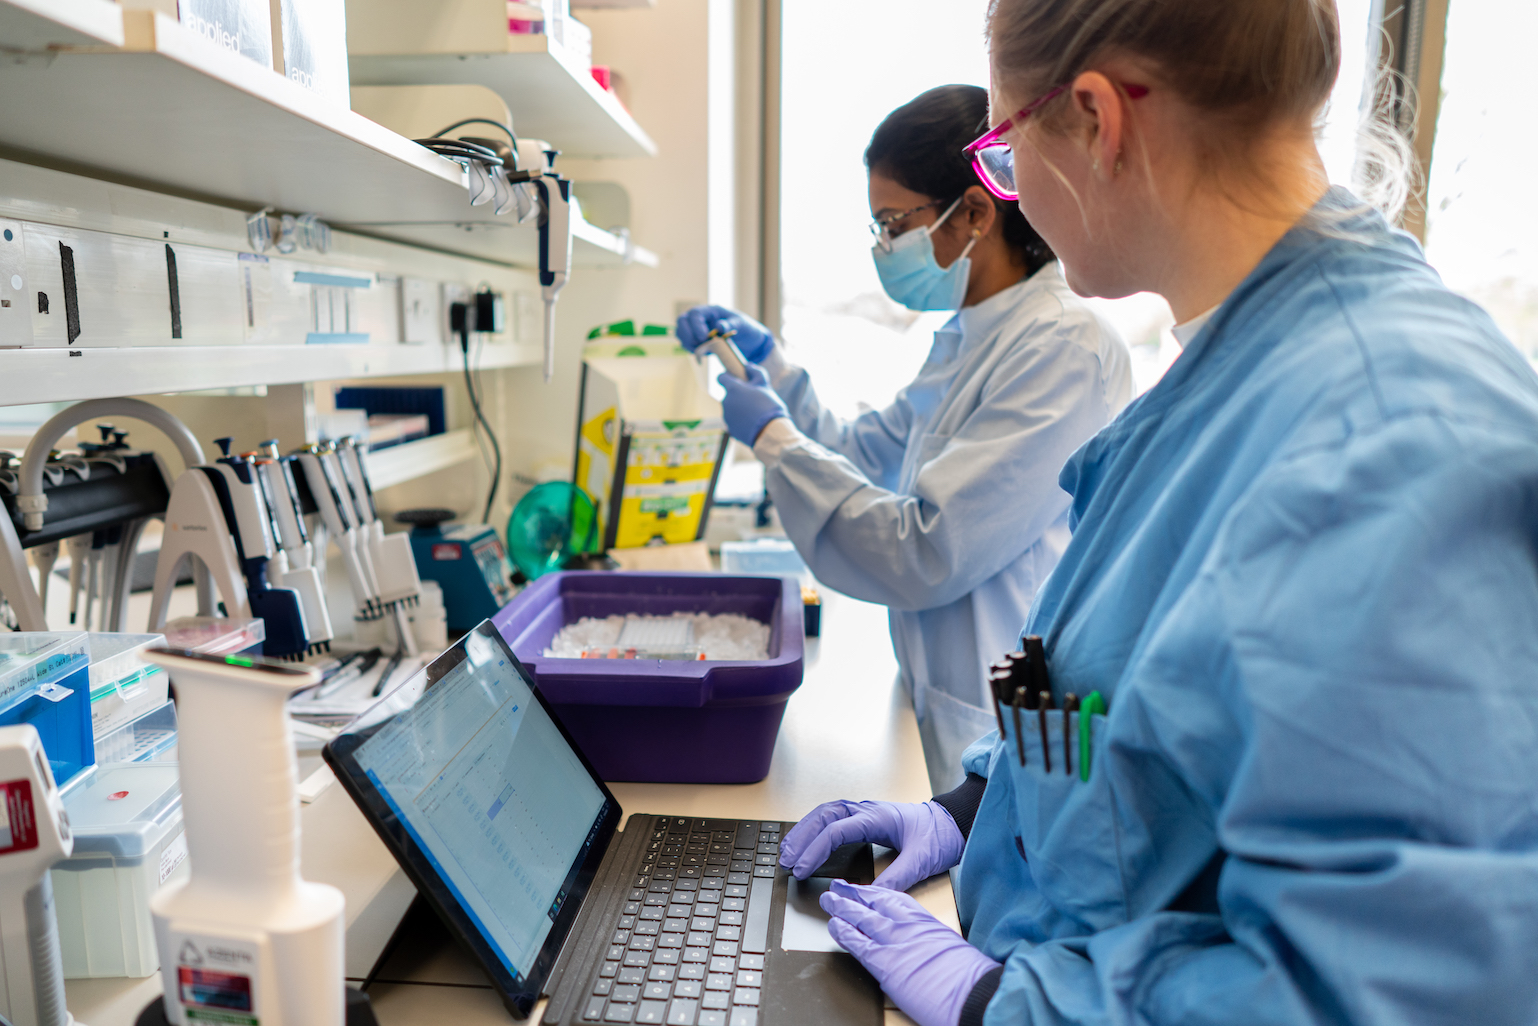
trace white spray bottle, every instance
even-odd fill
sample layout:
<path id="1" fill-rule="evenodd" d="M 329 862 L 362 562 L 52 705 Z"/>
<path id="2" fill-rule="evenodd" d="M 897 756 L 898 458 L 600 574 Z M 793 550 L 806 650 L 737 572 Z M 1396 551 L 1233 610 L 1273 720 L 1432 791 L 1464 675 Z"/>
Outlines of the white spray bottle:
<path id="1" fill-rule="evenodd" d="M 317 683 L 318 673 L 276 661 L 240 656 L 214 656 L 170 649 L 150 649 L 144 658 L 167 669 L 177 693 L 182 802 L 191 874 L 186 880 L 163 887 L 151 900 L 163 977 L 166 1020 L 174 1026 L 228 1026 L 237 1022 L 263 1026 L 343 1026 L 345 1008 L 343 895 L 336 888 L 301 879 L 296 761 L 284 703 L 294 690 Z"/>
<path id="2" fill-rule="evenodd" d="M 75 1022 L 66 1009 L 62 967 L 49 868 L 72 851 L 72 836 L 64 807 L 36 729 L 30 724 L 0 727 L 0 1018 L 18 1026 L 68 1026 Z"/>

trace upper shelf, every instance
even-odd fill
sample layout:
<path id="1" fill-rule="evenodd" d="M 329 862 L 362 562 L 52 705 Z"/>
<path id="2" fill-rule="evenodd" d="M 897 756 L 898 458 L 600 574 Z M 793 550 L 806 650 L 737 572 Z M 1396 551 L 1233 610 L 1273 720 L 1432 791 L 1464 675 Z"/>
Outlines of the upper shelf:
<path id="1" fill-rule="evenodd" d="M 455 345 L 396 344 L 315 346 L 261 345 L 92 348 L 77 349 L 31 348 L 0 350 L 0 406 L 140 394 L 165 393 L 256 385 L 460 371 L 462 355 Z M 484 369 L 536 365 L 542 357 L 538 346 L 507 343 L 484 346 L 477 365 Z"/>
<path id="2" fill-rule="evenodd" d="M 357 85 L 421 85 L 476 84 L 486 86 L 502 97 L 512 112 L 519 136 L 546 140 L 570 158 L 642 157 L 656 155 L 655 144 L 614 95 L 599 86 L 582 60 L 546 35 L 513 35 L 503 32 L 497 40 L 506 46 L 502 51 L 458 53 L 353 54 L 349 61 L 351 81 Z"/>
<path id="3" fill-rule="evenodd" d="M 492 215 L 490 205 L 472 209 L 467 206 L 450 219 L 414 222 L 394 220 L 337 224 L 342 227 L 465 255 L 531 267 L 538 265 L 538 237 L 534 228 L 517 224 L 511 217 Z M 616 267 L 631 262 L 654 268 L 658 265 L 658 256 L 643 247 L 633 245 L 626 239 L 576 218 L 572 221 L 574 265 L 580 267 Z"/>
<path id="4" fill-rule="evenodd" d="M 470 208 L 462 168 L 354 112 L 340 108 L 257 63 L 220 48 L 165 15 L 147 11 L 121 12 L 124 47 L 64 49 L 37 55 L 17 54 L 0 63 L 0 144 L 142 184 L 250 210 L 270 206 L 293 212 L 313 212 L 334 225 L 357 225 L 376 234 L 527 267 L 536 264 L 536 231 L 492 214 L 489 206 Z M 620 264 L 624 241 L 583 224 L 573 254 L 578 265 Z M 0 0 L 0 11 L 17 10 L 12 0 Z"/>
<path id="5" fill-rule="evenodd" d="M 41 51 L 64 46 L 104 45 L 121 46 L 124 40 L 122 11 L 119 5 L 109 0 L 0 0 L 0 50 L 25 51 Z"/>
<path id="6" fill-rule="evenodd" d="M 368 220 L 384 209 L 414 216 L 438 209 L 446 198 L 465 196 L 461 167 L 346 109 L 329 102 L 267 68 L 220 47 L 159 12 L 124 11 L 125 46 L 121 49 L 67 49 L 46 56 L 14 58 L 0 65 L 0 141 L 6 145 L 254 210 L 269 204 L 285 210 L 312 211 L 333 221 Z"/>

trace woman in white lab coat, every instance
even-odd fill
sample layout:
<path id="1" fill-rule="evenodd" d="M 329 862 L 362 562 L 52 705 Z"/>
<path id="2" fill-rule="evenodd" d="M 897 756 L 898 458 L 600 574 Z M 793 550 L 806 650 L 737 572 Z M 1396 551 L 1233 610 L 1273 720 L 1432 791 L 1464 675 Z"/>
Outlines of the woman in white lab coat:
<path id="1" fill-rule="evenodd" d="M 890 297 L 912 310 L 953 310 L 917 377 L 887 407 L 844 421 L 822 407 L 806 371 L 789 362 L 771 334 L 754 320 L 720 307 L 695 307 L 678 320 L 678 338 L 691 351 L 714 329 L 735 330 L 735 342 L 752 365 L 748 383 L 724 374 L 724 414 L 733 437 L 750 446 L 766 466 L 767 487 L 787 533 L 818 580 L 851 596 L 887 605 L 902 679 L 913 699 L 932 783 L 938 793 L 959 783 L 959 754 L 995 722 L 984 684 L 987 664 L 1014 649 L 1033 596 L 1069 542 L 1069 498 L 1057 481 L 1066 458 L 1114 417 L 1130 398 L 1129 355 L 1116 333 L 1067 288 L 1053 254 L 1014 204 L 997 201 L 980 186 L 962 149 L 987 123 L 987 95 L 978 87 L 954 85 L 932 89 L 889 115 L 876 130 L 866 152 L 876 268 Z"/>

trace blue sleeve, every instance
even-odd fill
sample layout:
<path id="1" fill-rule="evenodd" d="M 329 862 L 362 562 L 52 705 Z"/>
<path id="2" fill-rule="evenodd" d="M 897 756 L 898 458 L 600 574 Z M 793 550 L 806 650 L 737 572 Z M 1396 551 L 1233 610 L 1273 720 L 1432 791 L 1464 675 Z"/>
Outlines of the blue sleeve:
<path id="1" fill-rule="evenodd" d="M 1184 789 L 1212 811 L 1223 861 L 1212 913 L 1158 911 L 1084 937 L 1014 946 L 984 1019 L 989 1026 L 1083 1023 L 1281 1026 L 1333 1023 L 1530 1024 L 1538 999 L 1538 699 L 1538 440 L 1419 413 L 1361 431 L 1345 444 L 1298 456 L 1271 471 L 1228 516 L 1199 574 L 1127 670 L 1139 728 L 1123 748 L 1170 766 Z M 1153 815 L 1156 795 L 1133 803 Z"/>
<path id="2" fill-rule="evenodd" d="M 1082 325 L 1054 324 L 1037 336 L 1018 345 L 995 367 L 980 403 L 952 435 L 925 435 L 916 442 L 918 467 L 911 489 L 901 493 L 875 484 L 849 460 L 818 445 L 791 446 L 766 478 L 786 531 L 820 581 L 845 593 L 900 610 L 924 610 L 951 603 L 995 576 L 1037 541 L 1065 512 L 1070 501 L 1057 482 L 1063 463 L 1076 449 L 1111 418 L 1097 347 L 1081 344 Z"/>

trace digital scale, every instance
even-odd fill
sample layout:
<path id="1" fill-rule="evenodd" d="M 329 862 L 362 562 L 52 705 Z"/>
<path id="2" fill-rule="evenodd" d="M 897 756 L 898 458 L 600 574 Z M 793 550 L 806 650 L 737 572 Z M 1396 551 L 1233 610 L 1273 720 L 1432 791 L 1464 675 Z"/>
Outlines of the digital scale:
<path id="1" fill-rule="evenodd" d="M 493 615 L 511 600 L 515 594 L 511 568 L 503 545 L 492 526 L 466 524 L 443 527 L 457 515 L 445 509 L 419 509 L 396 513 L 395 520 L 413 525 L 409 537 L 420 579 L 437 581 L 442 590 L 448 630 L 463 633 Z"/>

